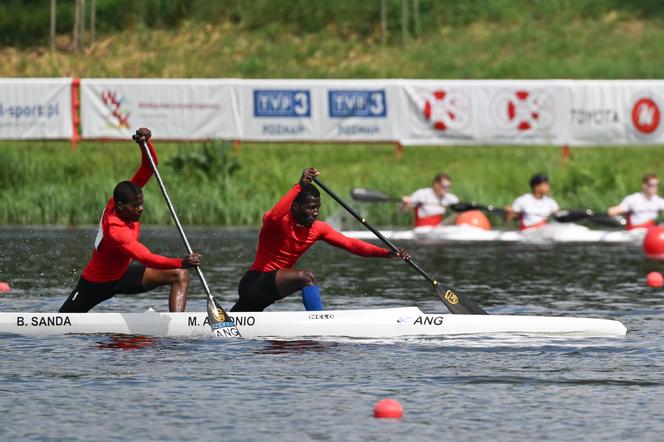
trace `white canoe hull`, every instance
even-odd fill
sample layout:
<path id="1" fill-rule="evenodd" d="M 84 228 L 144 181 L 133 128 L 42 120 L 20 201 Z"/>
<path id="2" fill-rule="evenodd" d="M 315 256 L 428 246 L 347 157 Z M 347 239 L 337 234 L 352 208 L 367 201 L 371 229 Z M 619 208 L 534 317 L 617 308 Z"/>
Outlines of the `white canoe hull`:
<path id="1" fill-rule="evenodd" d="M 591 229 L 585 226 L 571 223 L 567 224 L 552 223 L 542 227 L 526 231 L 504 230 L 485 230 L 469 225 L 450 225 L 430 227 L 419 227 L 409 230 L 386 230 L 380 232 L 388 239 L 397 241 L 403 240 L 438 241 L 444 242 L 463 241 L 486 241 L 536 243 L 581 242 L 624 243 L 641 244 L 647 229 L 637 229 L 629 231 L 621 230 L 608 231 Z M 369 230 L 343 231 L 346 236 L 366 240 L 376 238 Z"/>
<path id="2" fill-rule="evenodd" d="M 359 310 L 342 310 L 318 312 L 271 312 L 237 313 L 235 319 L 240 333 L 246 338 L 350 337 L 357 338 L 388 338 L 414 336 L 480 335 L 508 334 L 529 335 L 602 336 L 624 336 L 627 330 L 619 321 L 600 319 L 560 317 L 530 316 L 425 314 L 417 307 Z M 4 312 L 0 314 L 0 333 L 27 335 L 99 334 L 123 334 L 176 337 L 213 336 L 205 312 L 179 313 L 79 313 L 75 314 Z"/>

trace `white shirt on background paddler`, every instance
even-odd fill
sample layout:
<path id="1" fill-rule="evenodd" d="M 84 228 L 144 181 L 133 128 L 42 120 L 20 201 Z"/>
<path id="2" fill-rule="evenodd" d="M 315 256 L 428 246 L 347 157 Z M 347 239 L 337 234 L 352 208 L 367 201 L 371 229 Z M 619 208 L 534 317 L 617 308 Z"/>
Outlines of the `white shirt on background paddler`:
<path id="1" fill-rule="evenodd" d="M 517 198 L 512 205 L 513 210 L 521 215 L 521 225 L 526 228 L 540 224 L 544 222 L 553 214 L 559 210 L 559 206 L 555 200 L 547 196 L 538 199 L 531 193 L 527 193 Z"/>
<path id="2" fill-rule="evenodd" d="M 660 212 L 664 211 L 664 198 L 657 195 L 655 195 L 649 199 L 645 196 L 643 192 L 638 192 L 627 196 L 622 200 L 618 207 L 625 213 L 629 213 L 631 224 L 637 226 L 655 220 Z"/>
<path id="3" fill-rule="evenodd" d="M 418 217 L 421 218 L 438 215 L 442 215 L 446 213 L 446 207 L 459 202 L 458 197 L 451 193 L 447 192 L 444 194 L 442 198 L 437 196 L 432 188 L 428 187 L 417 190 L 410 196 L 411 202 L 416 208 Z"/>

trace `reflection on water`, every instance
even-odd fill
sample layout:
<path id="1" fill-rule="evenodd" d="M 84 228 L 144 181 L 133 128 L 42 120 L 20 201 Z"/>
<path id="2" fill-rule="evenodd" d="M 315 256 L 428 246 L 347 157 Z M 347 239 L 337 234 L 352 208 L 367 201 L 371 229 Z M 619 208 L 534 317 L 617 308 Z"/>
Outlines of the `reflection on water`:
<path id="1" fill-rule="evenodd" d="M 110 349 L 133 350 L 143 349 L 149 347 L 153 347 L 159 344 L 159 340 L 153 337 L 138 335 L 111 335 L 105 339 L 96 343 L 99 349 Z"/>
<path id="2" fill-rule="evenodd" d="M 239 440 L 487 440 L 493 442 L 517 440 L 660 440 L 664 422 L 658 418 L 664 405 L 664 339 L 661 332 L 663 290 L 648 289 L 643 282 L 648 271 L 664 271 L 664 264 L 644 260 L 638 247 L 617 245 L 421 244 L 405 244 L 418 264 L 449 286 L 492 313 L 604 317 L 621 320 L 629 329 L 626 338 L 590 338 L 494 336 L 490 337 L 463 336 L 416 339 L 254 340 L 176 339 L 135 336 L 80 336 L 36 337 L 0 335 L 0 440 L 176 440 L 224 438 Z M 95 229 L 30 230 L 0 228 L 0 278 L 15 287 L 13 292 L 0 295 L 0 311 L 56 311 L 73 286 L 90 255 Z M 358 258 L 324 244 L 315 245 L 299 262 L 298 267 L 314 271 L 320 284 L 327 309 L 375 308 L 417 306 L 428 313 L 446 311 L 428 283 L 399 260 Z M 204 256 L 203 267 L 215 297 L 226 307 L 236 302 L 238 281 L 254 257 L 256 231 L 188 228 L 192 246 Z M 159 289 L 145 294 L 119 296 L 99 306 L 95 311 L 167 311 L 168 289 Z M 145 229 L 141 238 L 154 252 L 179 256 L 183 254 L 175 229 Z M 372 418 L 371 411 L 377 400 L 393 396 L 404 405 L 406 418 L 388 425 Z M 205 312 L 205 294 L 193 278 L 188 310 Z M 271 308 L 275 310 L 303 310 L 298 296 L 289 297 Z"/>
<path id="3" fill-rule="evenodd" d="M 327 342 L 308 340 L 267 340 L 263 341 L 265 346 L 256 351 L 256 353 L 269 354 L 284 354 L 295 353 L 318 352 L 323 352 L 335 347 L 336 347 L 336 342 Z"/>

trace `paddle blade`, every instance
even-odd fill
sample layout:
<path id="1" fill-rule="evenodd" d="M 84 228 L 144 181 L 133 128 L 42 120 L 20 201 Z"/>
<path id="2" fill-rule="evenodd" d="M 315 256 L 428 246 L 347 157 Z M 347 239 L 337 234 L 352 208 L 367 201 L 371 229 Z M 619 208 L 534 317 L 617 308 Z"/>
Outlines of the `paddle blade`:
<path id="1" fill-rule="evenodd" d="M 242 337 L 233 320 L 217 302 L 211 295 L 209 295 L 207 304 L 208 320 L 214 334 L 219 337 L 229 338 L 232 337 Z"/>
<path id="2" fill-rule="evenodd" d="M 350 192 L 351 198 L 357 201 L 362 202 L 399 202 L 400 198 L 392 197 L 380 191 L 371 189 L 363 188 L 353 188 Z"/>
<path id="3" fill-rule="evenodd" d="M 556 221 L 562 223 L 573 222 L 581 220 L 593 216 L 593 212 L 588 209 L 572 209 L 570 210 L 562 210 L 556 213 L 553 217 Z"/>
<path id="4" fill-rule="evenodd" d="M 477 203 L 473 202 L 468 203 L 466 202 L 458 202 L 460 203 L 455 203 L 449 206 L 451 210 L 452 210 L 456 212 L 463 212 L 472 210 L 476 210 L 480 209 L 480 208 Z"/>
<path id="5" fill-rule="evenodd" d="M 461 202 L 453 204 L 449 206 L 453 211 L 458 212 L 463 212 L 473 210 L 480 210 L 488 213 L 492 213 L 498 215 L 505 215 L 505 210 L 501 208 L 496 207 L 492 205 L 483 205 L 473 201 L 471 202 Z"/>
<path id="6" fill-rule="evenodd" d="M 443 286 L 435 280 L 433 284 L 434 289 L 442 301 L 452 314 L 488 315 L 488 313 L 467 297 L 457 294 L 452 289 Z"/>
<path id="7" fill-rule="evenodd" d="M 617 227 L 624 228 L 627 224 L 626 218 L 621 217 L 613 217 L 606 214 L 600 214 L 589 217 L 589 221 L 599 225 L 611 227 Z"/>

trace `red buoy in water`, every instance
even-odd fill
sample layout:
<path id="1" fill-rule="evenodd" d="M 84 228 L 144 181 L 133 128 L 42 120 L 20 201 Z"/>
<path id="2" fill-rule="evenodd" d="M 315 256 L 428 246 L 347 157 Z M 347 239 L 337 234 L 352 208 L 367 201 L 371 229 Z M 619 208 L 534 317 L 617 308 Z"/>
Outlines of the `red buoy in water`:
<path id="1" fill-rule="evenodd" d="M 487 217 L 481 211 L 477 210 L 471 210 L 464 212 L 460 213 L 457 215 L 455 223 L 458 225 L 469 225 L 485 230 L 491 230 L 491 224 Z"/>
<path id="2" fill-rule="evenodd" d="M 643 242 L 643 250 L 646 257 L 655 260 L 664 260 L 664 227 L 660 226 L 656 226 L 648 229 Z"/>
<path id="3" fill-rule="evenodd" d="M 654 271 L 647 274 L 646 282 L 649 287 L 658 288 L 664 286 L 664 276 L 659 272 Z"/>
<path id="4" fill-rule="evenodd" d="M 375 404 L 374 411 L 374 418 L 399 418 L 403 417 L 403 408 L 399 402 L 393 399 L 384 399 Z"/>
<path id="5" fill-rule="evenodd" d="M 10 292 L 11 290 L 11 289 L 10 285 L 6 282 L 1 282 L 0 280 L 0 292 Z"/>

